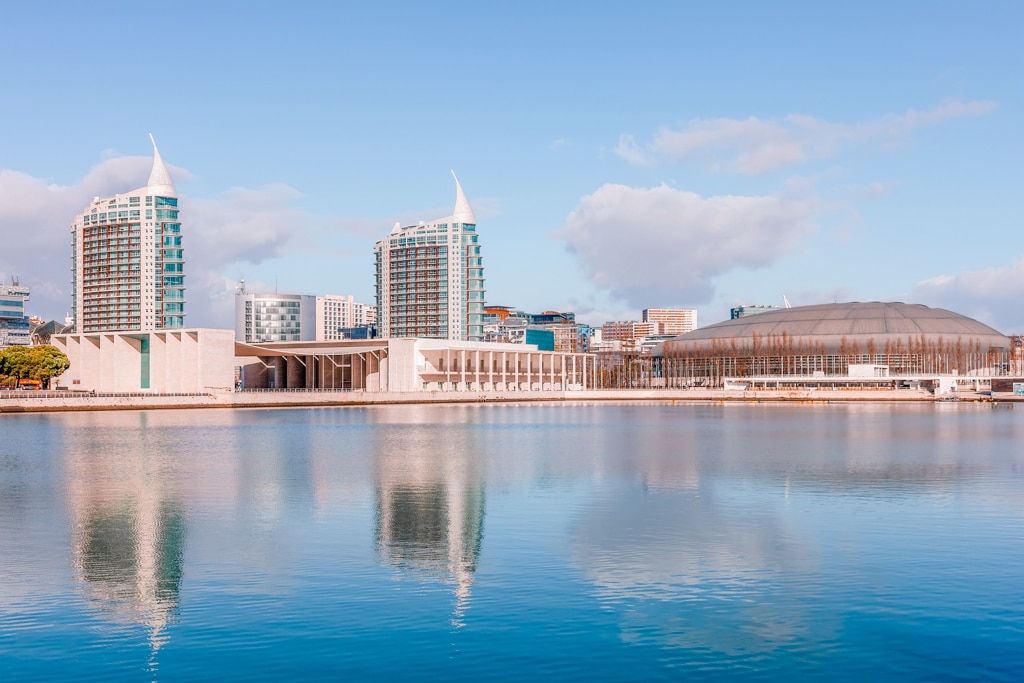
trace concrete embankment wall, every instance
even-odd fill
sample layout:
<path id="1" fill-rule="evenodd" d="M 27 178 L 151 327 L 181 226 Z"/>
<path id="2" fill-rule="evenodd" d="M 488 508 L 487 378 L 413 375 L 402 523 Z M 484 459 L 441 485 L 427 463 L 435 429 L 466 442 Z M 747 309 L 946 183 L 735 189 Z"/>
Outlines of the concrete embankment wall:
<path id="1" fill-rule="evenodd" d="M 0 398 L 0 413 L 70 411 L 205 408 L 253 408 L 327 406 L 353 406 L 389 404 L 459 403 L 572 402 L 617 401 L 646 402 L 894 402 L 916 401 L 925 402 L 938 400 L 930 392 L 910 390 L 887 390 L 839 391 L 817 390 L 739 391 L 711 390 L 597 390 L 558 392 L 418 392 L 396 393 L 351 391 L 341 392 L 248 392 L 182 396 L 151 394 L 113 395 L 92 395 L 72 394 L 64 396 L 49 395 L 45 396 L 8 394 Z M 1024 397 L 1002 394 L 994 395 L 968 394 L 957 397 L 961 401 L 1022 401 Z"/>

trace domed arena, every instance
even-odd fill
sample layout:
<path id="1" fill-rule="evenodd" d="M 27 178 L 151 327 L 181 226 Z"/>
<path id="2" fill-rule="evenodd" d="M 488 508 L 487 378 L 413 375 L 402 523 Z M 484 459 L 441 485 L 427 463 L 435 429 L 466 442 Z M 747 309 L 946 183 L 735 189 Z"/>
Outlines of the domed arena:
<path id="1" fill-rule="evenodd" d="M 667 386 L 691 386 L 698 377 L 702 386 L 719 386 L 724 377 L 793 376 L 828 377 L 856 375 L 867 372 L 879 377 L 915 375 L 1002 375 L 1010 360 L 1011 340 L 985 324 L 948 310 L 897 302 L 833 303 L 781 309 L 721 322 L 665 341 L 653 354 L 660 359 Z"/>

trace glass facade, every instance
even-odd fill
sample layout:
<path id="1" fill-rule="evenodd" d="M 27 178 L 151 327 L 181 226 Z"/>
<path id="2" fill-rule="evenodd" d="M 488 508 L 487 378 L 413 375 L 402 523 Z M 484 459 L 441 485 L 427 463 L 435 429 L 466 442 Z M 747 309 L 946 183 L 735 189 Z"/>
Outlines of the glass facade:
<path id="1" fill-rule="evenodd" d="M 11 346 L 27 346 L 31 344 L 30 323 L 25 313 L 25 303 L 29 298 L 29 288 L 16 285 L 0 285 L 0 348 L 5 348 Z"/>

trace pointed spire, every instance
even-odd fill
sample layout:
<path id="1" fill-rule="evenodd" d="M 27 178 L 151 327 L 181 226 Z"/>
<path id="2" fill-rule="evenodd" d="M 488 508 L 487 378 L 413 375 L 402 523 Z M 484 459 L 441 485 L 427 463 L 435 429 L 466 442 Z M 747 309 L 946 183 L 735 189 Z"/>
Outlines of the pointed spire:
<path id="1" fill-rule="evenodd" d="M 475 217 L 456 175 L 453 169 L 451 172 L 456 184 L 456 190 L 457 194 L 455 207 L 452 218 L 454 222 L 465 224 L 476 224 Z"/>
<path id="2" fill-rule="evenodd" d="M 152 170 L 147 185 L 159 193 L 170 196 L 176 196 L 176 191 L 167 168 L 162 159 L 152 134 L 150 132 L 149 136 L 153 145 L 154 153 L 154 160 Z"/>

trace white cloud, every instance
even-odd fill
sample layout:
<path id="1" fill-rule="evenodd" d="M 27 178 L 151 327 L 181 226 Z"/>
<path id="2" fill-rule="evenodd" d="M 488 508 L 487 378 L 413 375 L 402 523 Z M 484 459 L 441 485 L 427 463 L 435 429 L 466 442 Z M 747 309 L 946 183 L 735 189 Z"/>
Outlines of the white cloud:
<path id="1" fill-rule="evenodd" d="M 71 307 L 71 221 L 96 196 L 107 196 L 144 186 L 152 165 L 151 157 L 122 157 L 105 159 L 78 182 L 64 187 L 17 171 L 0 169 L 0 278 L 17 276 L 31 291 L 28 313 L 46 318 L 62 318 Z M 291 204 L 301 195 L 282 184 L 255 189 L 235 188 L 213 199 L 182 198 L 183 235 L 185 242 L 188 324 L 194 326 L 230 326 L 232 322 L 217 305 L 225 285 L 220 272 L 237 261 L 252 263 L 281 255 L 294 238 L 310 230 L 310 218 Z M 171 168 L 172 176 L 184 180 L 190 177 L 186 170 Z"/>
<path id="2" fill-rule="evenodd" d="M 996 107 L 992 101 L 950 101 L 928 111 L 909 110 L 902 114 L 885 116 L 877 120 L 856 124 L 829 123 L 802 114 L 792 114 L 781 118 L 765 119 L 750 117 L 746 119 L 694 119 L 677 129 L 665 127 L 657 131 L 649 145 L 643 148 L 629 135 L 622 135 L 615 152 L 628 162 L 637 165 L 648 165 L 662 159 L 677 161 L 694 161 L 718 170 L 728 170 L 746 174 L 761 174 L 783 167 L 833 156 L 844 144 L 877 141 L 888 143 L 898 142 L 920 127 L 938 124 L 948 120 L 985 115 Z"/>
<path id="3" fill-rule="evenodd" d="M 803 196 L 719 196 L 710 198 L 664 186 L 644 190 L 608 183 L 582 199 L 557 236 L 576 254 L 583 270 L 593 283 L 641 309 L 652 304 L 692 306 L 712 299 L 714 278 L 736 268 L 765 267 L 794 250 L 801 239 L 815 231 L 816 201 Z"/>
<path id="4" fill-rule="evenodd" d="M 633 135 L 623 134 L 620 138 L 619 142 L 614 151 L 619 156 L 634 165 L 641 166 L 649 165 L 651 161 L 647 154 L 639 147 Z"/>
<path id="5" fill-rule="evenodd" d="M 187 256 L 187 261 L 204 267 L 215 267 L 236 262 L 258 263 L 281 255 L 286 244 L 295 237 L 312 232 L 313 225 L 305 212 L 290 205 L 302 195 L 286 185 L 274 184 L 255 189 L 233 188 L 212 199 L 182 198 L 183 217 L 187 218 L 189 245 L 199 248 Z"/>
<path id="6" fill-rule="evenodd" d="M 1024 255 L 1010 265 L 934 277 L 917 284 L 908 296 L 909 301 L 945 308 L 976 319 L 993 327 L 1004 334 L 1024 334 L 1024 310 L 1020 303 L 1024 298 Z"/>
<path id="7" fill-rule="evenodd" d="M 49 318 L 62 318 L 71 306 L 70 282 L 71 250 L 70 224 L 73 218 L 87 206 L 93 196 L 104 196 L 144 185 L 153 161 L 143 157 L 122 157 L 115 159 L 106 159 L 89 171 L 87 175 L 74 185 L 62 186 L 13 170 L 0 170 L 0 263 L 0 276 L 6 279 L 16 276 L 32 291 L 27 311 Z"/>

